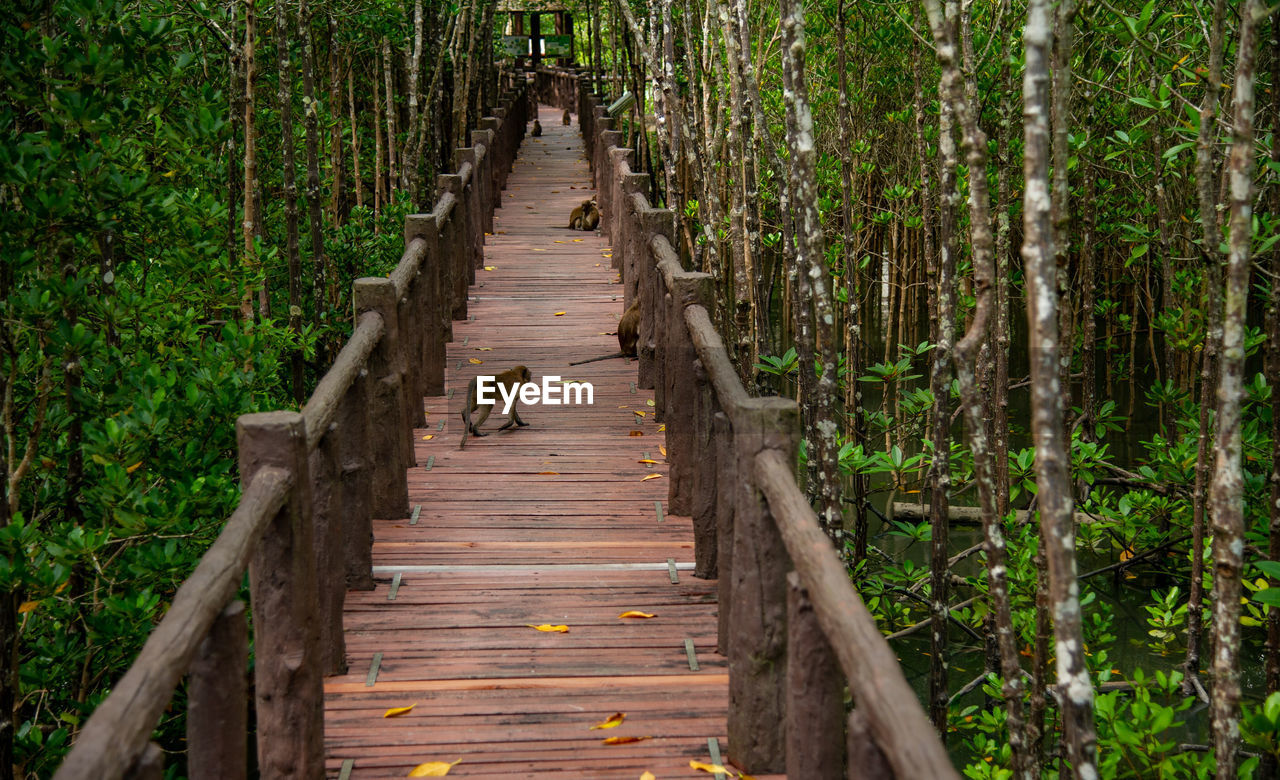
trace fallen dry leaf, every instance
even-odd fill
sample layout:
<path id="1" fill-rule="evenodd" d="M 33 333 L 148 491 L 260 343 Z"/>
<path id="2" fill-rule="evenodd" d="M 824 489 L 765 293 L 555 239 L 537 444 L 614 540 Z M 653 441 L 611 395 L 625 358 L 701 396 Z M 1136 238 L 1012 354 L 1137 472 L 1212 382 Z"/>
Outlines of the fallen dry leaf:
<path id="1" fill-rule="evenodd" d="M 542 472 L 538 472 L 538 475 L 559 475 L 559 473 L 558 472 L 550 471 L 544 471 Z"/>
<path id="2" fill-rule="evenodd" d="M 538 252 L 543 252 L 548 251 L 544 248 L 533 248 L 532 252 L 533 251 Z"/>
<path id="3" fill-rule="evenodd" d="M 529 624 L 525 624 L 526 626 L 542 632 L 547 632 L 568 633 L 569 629 L 567 625 L 559 625 L 543 624 L 539 625 Z"/>
<path id="4" fill-rule="evenodd" d="M 650 772 L 646 771 L 640 776 L 639 780 L 656 780 L 655 776 Z"/>
<path id="5" fill-rule="evenodd" d="M 562 244 L 566 243 L 566 242 L 559 240 L 553 240 L 553 243 Z"/>
<path id="6" fill-rule="evenodd" d="M 452 762 L 442 762 L 436 761 L 424 763 L 417 766 L 408 774 L 408 777 L 442 777 L 448 775 L 452 767 L 461 762 L 461 758 Z"/>
<path id="7" fill-rule="evenodd" d="M 660 452 L 664 457 L 667 455 L 667 451 L 664 445 L 659 447 Z"/>
<path id="8" fill-rule="evenodd" d="M 554 313 L 554 316 L 563 316 L 568 313 L 565 311 L 561 311 Z"/>
<path id="9" fill-rule="evenodd" d="M 722 773 L 729 777 L 734 777 L 734 773 L 723 766 L 718 764 L 712 764 L 691 760 L 689 766 L 693 769 L 713 774 L 718 773 Z"/>
<path id="10" fill-rule="evenodd" d="M 657 464 L 658 461 L 651 459 L 645 458 L 647 459 L 641 459 L 636 462 L 646 464 Z"/>
<path id="11" fill-rule="evenodd" d="M 621 712 L 616 712 L 601 722 L 591 726 L 588 730 L 607 729 L 614 728 L 621 724 L 626 718 L 626 714 Z"/>
<path id="12" fill-rule="evenodd" d="M 610 745 L 619 744 L 627 744 L 652 739 L 652 736 L 620 736 L 618 737 L 611 737 L 603 739 L 601 743 Z"/>
<path id="13" fill-rule="evenodd" d="M 646 403 L 649 407 L 653 407 L 656 405 L 654 400 L 652 399 L 648 399 L 647 398 Z"/>
<path id="14" fill-rule="evenodd" d="M 383 718 L 389 718 L 399 716 L 407 713 L 413 710 L 416 705 L 416 703 L 407 706 L 388 709 L 384 714 Z"/>
<path id="15" fill-rule="evenodd" d="M 435 435 L 429 434 L 422 437 L 424 441 L 433 439 Z"/>
<path id="16" fill-rule="evenodd" d="M 665 432 L 666 428 L 665 422 L 664 424 L 659 425 L 658 431 L 661 432 Z"/>
<path id="17" fill-rule="evenodd" d="M 483 270 L 488 271 L 492 271 L 497 270 L 495 266 L 485 266 L 484 265 Z"/>
<path id="18" fill-rule="evenodd" d="M 479 351 L 493 351 L 493 348 L 485 347 L 477 347 L 476 350 Z"/>
<path id="19" fill-rule="evenodd" d="M 644 435 L 642 431 L 637 430 L 633 430 L 629 432 L 629 435 L 634 437 L 638 436 L 642 436 Z"/>
<path id="20" fill-rule="evenodd" d="M 470 358 L 469 361 L 472 364 L 478 365 L 483 364 L 484 361 L 476 358 Z"/>
<path id="21" fill-rule="evenodd" d="M 663 476 L 662 474 L 651 474 L 642 478 L 641 481 L 646 481 L 659 478 Z"/>
<path id="22" fill-rule="evenodd" d="M 646 619 L 655 617 L 657 615 L 636 610 L 631 610 L 618 615 L 619 619 L 630 618 L 639 618 Z"/>
<path id="23" fill-rule="evenodd" d="M 638 417 L 643 417 L 647 414 L 645 411 L 637 410 L 633 410 L 632 413 L 636 415 Z"/>

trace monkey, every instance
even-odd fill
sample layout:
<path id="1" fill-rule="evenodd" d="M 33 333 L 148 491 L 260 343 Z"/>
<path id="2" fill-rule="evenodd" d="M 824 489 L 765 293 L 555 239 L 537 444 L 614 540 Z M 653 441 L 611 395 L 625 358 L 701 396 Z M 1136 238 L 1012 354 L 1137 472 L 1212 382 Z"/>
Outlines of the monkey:
<path id="1" fill-rule="evenodd" d="M 565 109 L 563 113 L 562 120 L 562 124 L 565 126 L 569 126 L 571 123 L 571 115 L 569 109 Z"/>
<path id="2" fill-rule="evenodd" d="M 581 229 L 585 231 L 594 231 L 598 227 L 600 220 L 600 213 L 594 198 L 585 204 Z"/>
<path id="3" fill-rule="evenodd" d="M 594 197 L 584 201 L 571 212 L 568 229 L 590 231 L 594 230 L 598 226 L 600 217 L 598 208 Z"/>
<path id="4" fill-rule="evenodd" d="M 510 415 L 508 421 L 498 429 L 505 430 L 513 425 L 524 427 L 530 424 L 520 419 L 513 395 L 520 390 L 521 386 L 532 382 L 532 374 L 526 366 L 520 365 L 494 376 L 494 396 L 500 400 L 503 396 L 502 391 L 497 388 L 505 388 L 507 393 L 512 395 Z M 473 377 L 469 382 L 465 405 L 461 413 L 464 424 L 464 432 L 459 446 L 460 450 L 464 448 L 469 434 L 481 437 L 489 435 L 480 431 L 480 427 L 487 419 L 494 407 L 493 403 L 477 403 L 478 387 L 478 377 Z M 479 418 L 473 422 L 471 418 L 473 412 L 479 410 Z"/>
<path id="5" fill-rule="evenodd" d="M 620 351 L 615 353 L 594 358 L 570 363 L 571 366 L 575 366 L 620 357 L 635 357 L 637 353 L 638 330 L 640 315 L 640 305 L 638 297 L 625 312 L 619 320 L 617 333 Z"/>
<path id="6" fill-rule="evenodd" d="M 532 133 L 531 133 L 533 137 L 540 137 L 542 134 L 542 128 L 538 119 L 535 119 L 533 123 Z"/>

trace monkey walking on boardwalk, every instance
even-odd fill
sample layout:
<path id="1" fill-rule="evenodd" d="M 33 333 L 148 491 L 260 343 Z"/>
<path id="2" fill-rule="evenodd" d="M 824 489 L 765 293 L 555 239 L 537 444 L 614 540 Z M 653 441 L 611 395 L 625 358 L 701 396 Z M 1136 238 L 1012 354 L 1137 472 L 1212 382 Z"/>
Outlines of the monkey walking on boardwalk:
<path id="1" fill-rule="evenodd" d="M 569 126 L 571 123 L 571 114 L 569 109 L 565 109 L 563 113 L 562 120 L 562 124 L 565 126 Z"/>
<path id="2" fill-rule="evenodd" d="M 531 133 L 533 137 L 540 137 L 542 134 L 542 128 L 538 119 L 535 119 L 533 123 L 532 133 Z"/>
<path id="3" fill-rule="evenodd" d="M 620 357 L 635 357 L 637 353 L 638 329 L 640 315 L 639 300 L 637 299 L 626 311 L 619 320 L 617 334 L 620 348 L 619 352 L 580 361 L 569 363 L 574 366 Z"/>
<path id="4" fill-rule="evenodd" d="M 496 400 L 504 396 L 512 398 L 509 420 L 498 429 L 505 430 L 513 425 L 523 427 L 529 425 L 520 418 L 515 400 L 515 395 L 523 384 L 532 383 L 532 375 L 527 367 L 520 365 L 494 376 L 494 387 L 493 394 Z M 464 422 L 464 430 L 459 449 L 464 449 L 469 434 L 480 438 L 489 435 L 480 431 L 480 426 L 484 424 L 494 407 L 494 403 L 478 403 L 478 377 L 473 377 L 469 382 L 465 404 L 461 414 Z M 479 409 L 479 417 L 473 422 L 472 413 Z M 497 389 L 506 388 L 505 394 Z"/>

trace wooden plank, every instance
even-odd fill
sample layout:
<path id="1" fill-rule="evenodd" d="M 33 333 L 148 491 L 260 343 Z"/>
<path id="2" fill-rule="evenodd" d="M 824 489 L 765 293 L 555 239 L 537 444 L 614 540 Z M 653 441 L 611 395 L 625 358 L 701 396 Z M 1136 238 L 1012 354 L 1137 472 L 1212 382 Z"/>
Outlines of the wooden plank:
<path id="1" fill-rule="evenodd" d="M 564 229 L 569 210 L 593 193 L 580 142 L 551 109 L 543 110 L 544 137 L 525 141 L 484 248 L 484 265 L 469 296 L 468 320 L 454 323 L 454 340 L 447 348 L 446 394 L 423 399 L 427 425 L 412 436 L 419 467 L 407 473 L 412 516 L 374 520 L 374 573 L 392 579 L 392 592 L 349 592 L 344 614 L 350 672 L 325 681 L 327 769 L 332 774 L 352 760 L 351 779 L 403 777 L 419 762 L 461 760 L 449 776 L 476 778 L 540 777 L 633 780 L 646 770 L 660 777 L 690 776 L 689 760 L 709 761 L 708 736 L 724 741 L 729 700 L 725 658 L 716 654 L 717 582 L 677 576 L 694 568 L 691 518 L 666 513 L 665 433 L 653 417 L 652 391 L 636 388 L 636 361 L 615 359 L 570 368 L 568 362 L 614 352 L 622 297 L 607 237 Z M 462 401 L 470 377 L 527 365 L 538 382 L 551 375 L 593 383 L 591 406 L 521 406 L 528 427 L 496 431 L 505 418 L 497 408 L 483 428 L 492 435 L 470 439 L 460 451 Z M 588 727 L 621 710 L 629 715 L 623 726 L 604 734 Z M 604 735 L 651 736 L 633 744 L 603 745 Z M 652 620 L 623 620 L 617 616 L 633 608 L 653 614 Z M 382 718 L 386 709 L 413 704 L 413 711 L 393 719 Z M 540 632 L 528 625 L 569 625 L 568 633 Z"/>

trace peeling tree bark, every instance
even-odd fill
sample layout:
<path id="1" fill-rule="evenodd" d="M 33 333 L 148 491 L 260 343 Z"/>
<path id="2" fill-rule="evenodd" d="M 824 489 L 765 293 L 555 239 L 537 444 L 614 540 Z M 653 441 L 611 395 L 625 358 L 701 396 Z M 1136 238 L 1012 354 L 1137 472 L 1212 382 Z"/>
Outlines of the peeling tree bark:
<path id="1" fill-rule="evenodd" d="M 842 556 L 846 554 L 840 493 L 838 425 L 835 421 L 835 403 L 837 396 L 837 353 L 834 338 L 834 310 L 831 300 L 831 281 L 825 258 L 823 232 L 818 208 L 816 184 L 816 152 L 805 70 L 804 10 L 800 0 L 783 0 L 781 6 L 784 100 L 786 106 L 787 138 L 791 161 L 791 182 L 800 218 L 796 239 L 795 266 L 812 301 L 812 360 L 808 363 L 801 361 L 800 372 L 813 372 L 813 360 L 817 361 L 819 374 L 808 402 L 811 406 L 810 425 L 806 433 L 809 461 L 816 469 L 817 512 L 820 523 Z"/>
<path id="2" fill-rule="evenodd" d="M 1240 690 L 1239 674 L 1241 571 L 1243 564 L 1244 530 L 1240 424 L 1245 352 L 1244 341 L 1251 250 L 1254 153 L 1255 63 L 1259 23 L 1266 17 L 1266 5 L 1259 0 L 1248 0 L 1243 11 L 1238 43 L 1233 101 L 1232 145 L 1229 158 L 1230 206 L 1227 265 L 1222 326 L 1222 348 L 1217 400 L 1216 462 L 1209 498 L 1213 530 L 1214 588 L 1213 609 L 1215 646 L 1212 667 L 1214 681 L 1210 708 L 1218 779 L 1235 778 L 1238 763 Z"/>
<path id="3" fill-rule="evenodd" d="M 1032 403 L 1031 410 L 1042 535 L 1048 566 L 1066 759 L 1077 778 L 1091 780 L 1097 777 L 1097 743 L 1093 720 L 1093 688 L 1085 662 L 1075 555 L 1073 505 L 1068 468 L 1067 442 L 1063 422 L 1063 401 L 1059 370 L 1058 304 L 1049 188 L 1048 63 L 1053 37 L 1049 0 L 1030 0 L 1024 34 L 1025 66 L 1023 86 L 1024 108 L 1024 240 L 1022 250 L 1026 271 Z"/>
<path id="4" fill-rule="evenodd" d="M 277 54 L 277 106 L 280 122 L 282 146 L 282 176 L 286 229 L 286 253 L 288 268 L 289 329 L 300 336 L 302 321 L 301 298 L 301 271 L 299 237 L 298 191 L 296 181 L 296 159 L 293 126 L 293 71 L 290 56 L 286 4 L 281 0 L 277 0 L 275 7 L 275 31 Z M 290 387 L 294 402 L 300 404 L 304 401 L 304 360 L 302 350 L 299 346 L 290 353 Z"/>

